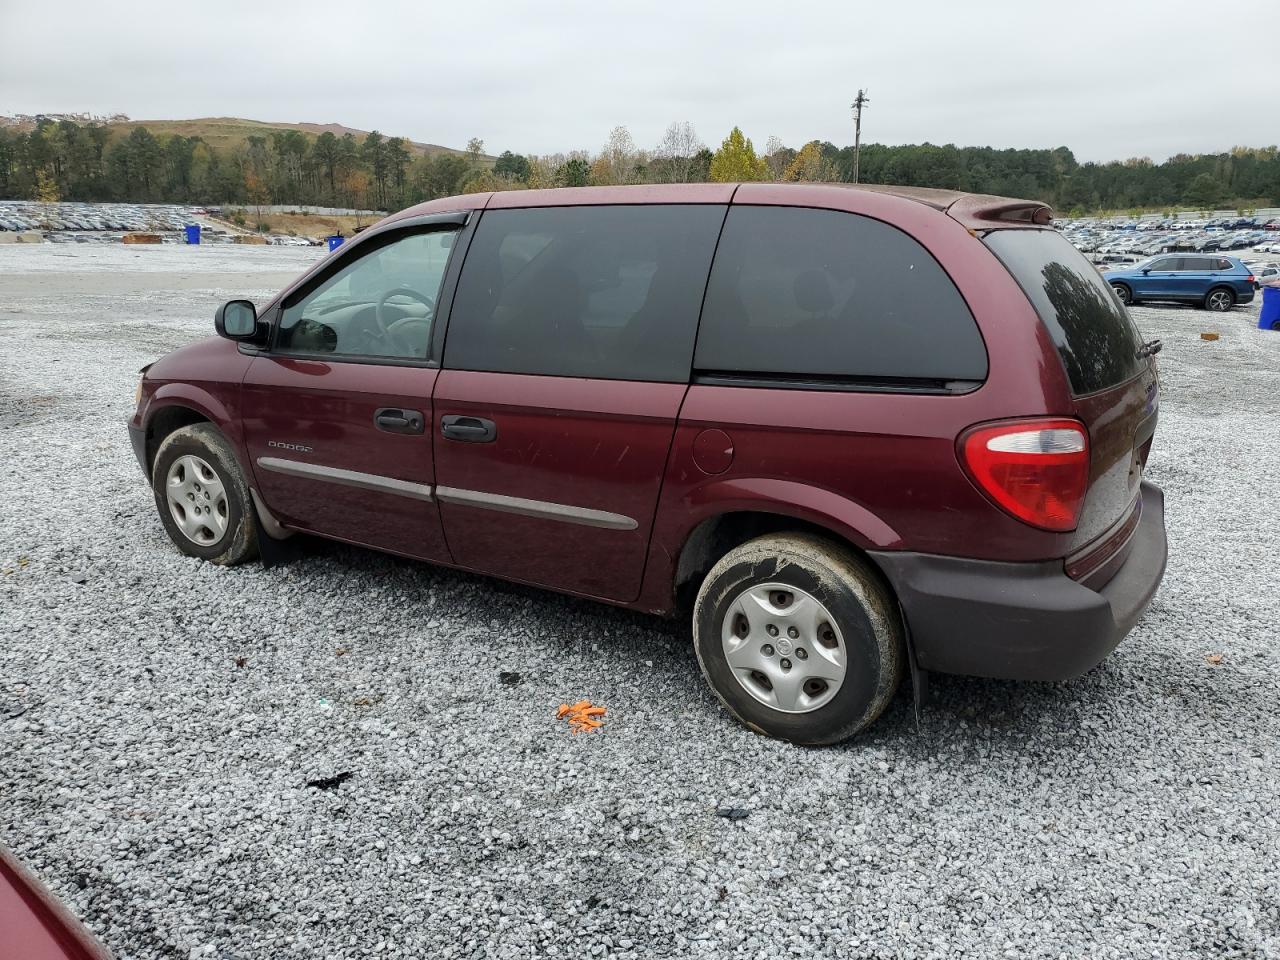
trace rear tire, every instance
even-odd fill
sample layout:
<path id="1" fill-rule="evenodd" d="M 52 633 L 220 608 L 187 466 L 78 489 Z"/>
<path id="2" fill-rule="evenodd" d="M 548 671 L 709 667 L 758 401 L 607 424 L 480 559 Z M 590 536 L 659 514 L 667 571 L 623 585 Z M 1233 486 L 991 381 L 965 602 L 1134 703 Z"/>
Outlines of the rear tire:
<path id="1" fill-rule="evenodd" d="M 846 739 L 865 729 L 885 710 L 901 680 L 906 659 L 904 632 L 895 600 L 876 572 L 852 552 L 809 533 L 764 535 L 730 551 L 707 574 L 698 593 L 693 615 L 693 636 L 696 655 L 707 682 L 730 713 L 756 731 L 801 745 L 827 745 Z"/>
<path id="2" fill-rule="evenodd" d="M 1127 306 L 1133 305 L 1133 297 L 1131 289 L 1127 284 L 1119 283 L 1113 283 L 1111 286 L 1122 303 Z"/>
<path id="3" fill-rule="evenodd" d="M 1206 295 L 1203 302 L 1204 309 L 1216 312 L 1227 312 L 1235 305 L 1236 299 L 1235 292 L 1225 287 L 1214 287 Z"/>
<path id="4" fill-rule="evenodd" d="M 159 447 L 152 470 L 152 485 L 155 503 L 163 525 L 173 543 L 187 555 L 229 566 L 257 558 L 258 548 L 249 489 L 230 444 L 212 423 L 199 423 L 180 428 L 166 437 Z"/>

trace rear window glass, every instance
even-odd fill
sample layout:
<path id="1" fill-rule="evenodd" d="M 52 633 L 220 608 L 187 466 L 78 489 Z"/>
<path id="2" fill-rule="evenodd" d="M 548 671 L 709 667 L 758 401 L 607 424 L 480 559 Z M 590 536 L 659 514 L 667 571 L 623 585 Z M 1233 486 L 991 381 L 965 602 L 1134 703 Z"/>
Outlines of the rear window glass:
<path id="1" fill-rule="evenodd" d="M 559 376 L 677 382 L 688 381 L 698 314 L 717 237 L 724 215 L 723 205 L 640 205 L 632 206 L 583 206 L 485 211 L 469 247 L 449 321 L 444 365 L 458 369 Z"/>
<path id="2" fill-rule="evenodd" d="M 1026 292 L 1057 346 L 1075 395 L 1085 395 L 1117 385 L 1138 374 L 1143 366 L 1137 355 L 1142 341 L 1129 316 L 1099 272 L 1057 231 L 1025 229 L 994 230 L 983 239 Z"/>
<path id="3" fill-rule="evenodd" d="M 787 207 L 737 206 L 730 208 L 709 280 L 693 365 L 700 374 L 763 375 L 773 379 L 837 378 L 849 380 L 974 381 L 986 378 L 986 349 L 969 309 L 949 277 L 921 245 L 899 229 L 873 219 L 839 211 Z"/>

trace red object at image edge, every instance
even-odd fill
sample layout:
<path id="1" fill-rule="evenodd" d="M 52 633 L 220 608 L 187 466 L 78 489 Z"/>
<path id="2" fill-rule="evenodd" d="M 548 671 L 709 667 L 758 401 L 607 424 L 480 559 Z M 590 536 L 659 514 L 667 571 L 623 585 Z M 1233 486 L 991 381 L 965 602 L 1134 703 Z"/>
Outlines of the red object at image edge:
<path id="1" fill-rule="evenodd" d="M 5 847 L 0 846 L 0 960 L 112 960 L 110 955 L 63 904 L 29 871 L 20 864 Z"/>

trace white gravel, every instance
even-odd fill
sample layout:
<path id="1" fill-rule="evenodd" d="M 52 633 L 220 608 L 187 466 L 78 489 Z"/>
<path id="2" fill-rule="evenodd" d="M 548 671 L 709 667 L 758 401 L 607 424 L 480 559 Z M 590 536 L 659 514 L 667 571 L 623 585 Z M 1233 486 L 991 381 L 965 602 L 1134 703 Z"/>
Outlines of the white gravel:
<path id="1" fill-rule="evenodd" d="M 1171 560 L 1165 584 L 1146 618 L 1105 665 L 1076 683 L 1039 685 L 940 677 L 919 730 L 905 689 L 870 734 L 836 749 L 804 750 L 760 738 L 729 720 L 699 679 L 685 626 L 356 550 L 321 546 L 290 567 L 221 569 L 182 557 L 166 540 L 124 433 L 139 366 L 211 330 L 213 307 L 235 294 L 264 298 L 318 254 L 311 250 L 76 247 L 0 248 L 0 834 L 121 958 L 758 956 L 1151 958 L 1280 956 L 1280 820 L 1277 541 L 1280 536 L 1280 334 L 1252 330 L 1257 306 L 1217 317 L 1192 309 L 1136 309 L 1146 336 L 1162 336 L 1163 413 L 1149 475 L 1167 489 Z M 609 707 L 604 731 L 574 738 L 552 717 L 556 704 L 585 697 Z M 306 782 L 346 772 L 353 776 L 327 791 Z M 738 822 L 714 815 L 722 805 L 750 811 Z"/>

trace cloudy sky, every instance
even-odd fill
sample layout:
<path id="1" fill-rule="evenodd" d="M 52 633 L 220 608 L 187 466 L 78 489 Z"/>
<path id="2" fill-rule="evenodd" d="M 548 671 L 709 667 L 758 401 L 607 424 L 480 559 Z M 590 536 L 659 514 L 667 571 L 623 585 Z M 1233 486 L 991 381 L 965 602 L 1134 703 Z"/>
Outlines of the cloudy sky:
<path id="1" fill-rule="evenodd" d="M 537 153 L 600 148 L 615 125 L 627 126 L 639 146 L 653 146 L 671 120 L 691 120 L 702 139 L 714 147 L 736 123 L 760 146 L 773 134 L 794 147 L 814 138 L 852 143 L 851 102 L 859 86 L 869 89 L 864 141 L 1032 147 L 1069 146 L 1081 161 L 1223 150 L 1235 144 L 1264 145 L 1280 142 L 1280 73 L 1264 51 L 1275 42 L 1276 0 L 1238 0 L 1217 9 L 1205 0 L 895 0 L 870 4 L 858 0 L 612 3 L 607 0 L 529 3 L 368 0 L 219 0 L 215 3 L 0 0 L 0 113 L 73 112 L 124 113 L 138 120 L 233 116 L 272 121 L 331 122 L 458 147 L 478 135 L 489 150 Z"/>

